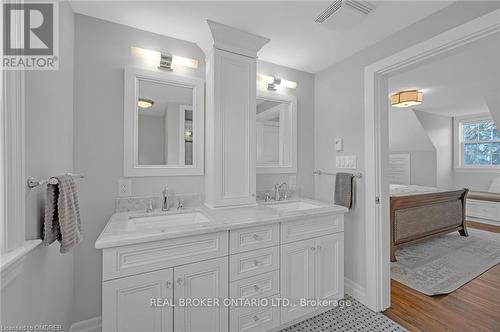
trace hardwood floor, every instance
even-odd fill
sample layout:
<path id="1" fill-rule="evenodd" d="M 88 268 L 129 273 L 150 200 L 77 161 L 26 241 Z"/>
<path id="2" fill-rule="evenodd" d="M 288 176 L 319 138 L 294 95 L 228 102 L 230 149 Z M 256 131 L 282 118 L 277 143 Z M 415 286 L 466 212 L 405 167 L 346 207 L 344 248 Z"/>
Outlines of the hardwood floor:
<path id="1" fill-rule="evenodd" d="M 391 280 L 391 308 L 387 309 L 384 314 L 404 327 L 411 331 L 423 331 L 427 332 L 436 331 L 457 331 L 461 332 L 472 331 L 500 331 L 500 264 L 499 264 L 450 294 L 432 297 L 418 292 L 396 281 Z M 468 227 L 491 231 L 500 233 L 500 227 L 472 222 L 467 222 Z"/>

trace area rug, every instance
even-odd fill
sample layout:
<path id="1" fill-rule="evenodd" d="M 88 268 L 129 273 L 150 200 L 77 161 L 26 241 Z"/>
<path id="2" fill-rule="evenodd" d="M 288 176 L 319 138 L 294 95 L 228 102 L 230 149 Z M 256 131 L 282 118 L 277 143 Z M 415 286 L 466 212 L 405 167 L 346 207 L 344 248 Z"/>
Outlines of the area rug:
<path id="1" fill-rule="evenodd" d="M 426 295 L 440 295 L 450 293 L 475 278 L 500 262 L 500 234 L 468 228 L 469 237 L 462 237 L 456 232 L 434 238 L 421 243 L 405 246 L 396 251 L 397 262 L 391 263 L 391 278 Z"/>
<path id="2" fill-rule="evenodd" d="M 403 332 L 407 330 L 381 313 L 375 313 L 365 306 L 351 297 L 347 295 L 343 302 L 346 305 L 337 307 L 287 328 L 279 332 L 329 332 L 333 331 L 352 332 Z"/>

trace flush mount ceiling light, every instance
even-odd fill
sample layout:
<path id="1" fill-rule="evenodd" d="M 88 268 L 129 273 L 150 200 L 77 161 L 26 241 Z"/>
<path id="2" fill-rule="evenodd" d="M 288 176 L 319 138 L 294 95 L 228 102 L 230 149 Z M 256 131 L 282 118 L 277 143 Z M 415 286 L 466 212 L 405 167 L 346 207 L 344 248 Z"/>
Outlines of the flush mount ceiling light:
<path id="1" fill-rule="evenodd" d="M 153 65 L 157 65 L 157 68 L 162 70 L 171 71 L 177 66 L 182 66 L 196 69 L 198 66 L 198 60 L 183 57 L 161 52 L 135 47 L 131 47 L 131 54 L 136 57 L 141 58 L 145 60 Z"/>
<path id="2" fill-rule="evenodd" d="M 137 104 L 138 107 L 143 109 L 147 109 L 152 107 L 154 105 L 154 101 L 150 99 L 143 98 L 139 98 Z"/>
<path id="3" fill-rule="evenodd" d="M 392 107 L 403 108 L 409 107 L 422 104 L 423 98 L 423 92 L 416 90 L 404 90 L 406 91 L 401 91 L 391 95 L 391 103 Z"/>
<path id="4" fill-rule="evenodd" d="M 297 87 L 297 83 L 293 81 L 281 79 L 277 77 L 270 76 L 262 74 L 259 74 L 257 78 L 258 81 L 262 82 L 267 85 L 267 89 L 269 90 L 276 91 L 278 86 L 295 89 Z"/>

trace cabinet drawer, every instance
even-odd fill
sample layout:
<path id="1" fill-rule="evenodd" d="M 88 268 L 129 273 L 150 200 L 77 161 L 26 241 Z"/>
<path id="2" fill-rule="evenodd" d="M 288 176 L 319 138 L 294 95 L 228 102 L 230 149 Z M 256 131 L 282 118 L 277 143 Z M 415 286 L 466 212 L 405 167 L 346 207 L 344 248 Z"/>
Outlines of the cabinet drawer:
<path id="1" fill-rule="evenodd" d="M 233 255 L 230 256 L 230 273 L 231 281 L 233 281 L 263 273 L 279 269 L 279 252 L 278 247 L 271 247 Z"/>
<path id="2" fill-rule="evenodd" d="M 287 243 L 310 238 L 344 231 L 343 230 L 343 214 L 333 215 L 310 218 L 304 220 L 300 220 L 289 222 L 285 222 L 281 224 L 281 243 Z"/>
<path id="3" fill-rule="evenodd" d="M 244 298 L 264 298 L 268 297 L 273 296 L 279 293 L 279 270 L 274 271 L 239 280 L 231 283 L 231 290 L 230 297 L 235 299 Z"/>
<path id="4" fill-rule="evenodd" d="M 267 331 L 276 328 L 280 325 L 280 306 L 271 306 L 272 298 L 268 299 L 269 306 L 251 307 L 241 307 L 230 310 L 230 332 L 258 332 Z"/>
<path id="5" fill-rule="evenodd" d="M 277 224 L 253 227 L 230 231 L 230 253 L 237 253 L 252 250 L 279 245 L 279 224 Z"/>
<path id="6" fill-rule="evenodd" d="M 105 249 L 103 251 L 103 279 L 107 280 L 129 275 L 142 273 L 160 269 L 194 262 L 228 255 L 228 236 L 227 232 L 219 232 L 195 236 L 172 239 Z"/>
<path id="7" fill-rule="evenodd" d="M 466 209 L 467 216 L 475 217 L 493 220 L 499 220 L 498 209 L 498 204 L 494 203 L 485 202 L 469 200 L 467 202 L 467 211 Z"/>

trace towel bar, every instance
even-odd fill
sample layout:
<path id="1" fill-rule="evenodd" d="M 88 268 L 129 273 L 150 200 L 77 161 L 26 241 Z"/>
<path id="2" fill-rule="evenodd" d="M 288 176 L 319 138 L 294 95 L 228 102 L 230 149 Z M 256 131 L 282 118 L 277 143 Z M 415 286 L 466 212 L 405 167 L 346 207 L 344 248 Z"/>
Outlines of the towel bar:
<path id="1" fill-rule="evenodd" d="M 27 178 L 27 186 L 31 189 L 39 186 L 45 184 L 57 184 L 57 178 L 53 177 L 51 177 L 47 179 L 41 180 L 30 176 L 30 177 Z M 80 174 L 76 174 L 68 173 L 66 174 L 69 175 L 73 177 L 74 178 L 84 178 L 84 175 Z"/>
<path id="2" fill-rule="evenodd" d="M 312 172 L 314 173 L 312 174 L 323 175 L 327 175 L 336 176 L 337 174 L 338 173 L 333 173 L 325 172 L 320 170 L 316 170 Z M 356 178 L 362 178 L 362 173 L 356 173 L 352 175 Z"/>

